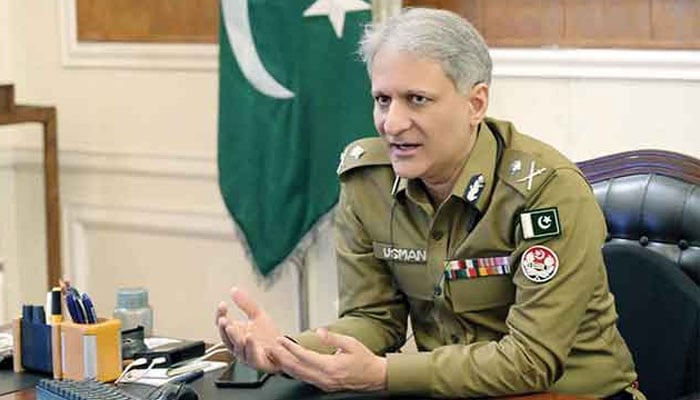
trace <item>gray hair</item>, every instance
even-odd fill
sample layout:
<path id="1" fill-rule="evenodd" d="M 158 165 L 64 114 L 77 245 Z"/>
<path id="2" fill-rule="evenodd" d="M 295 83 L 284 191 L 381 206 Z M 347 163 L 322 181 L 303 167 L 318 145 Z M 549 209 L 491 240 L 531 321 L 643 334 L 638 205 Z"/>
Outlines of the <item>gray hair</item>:
<path id="1" fill-rule="evenodd" d="M 367 25 L 358 51 L 369 71 L 374 57 L 382 47 L 387 46 L 398 51 L 411 52 L 419 57 L 439 62 L 446 76 L 451 79 L 460 93 L 465 94 L 477 83 L 491 83 L 492 62 L 485 41 L 475 28 L 462 17 L 449 11 L 423 8 L 409 8 L 390 18 L 386 22 L 376 25 Z"/>

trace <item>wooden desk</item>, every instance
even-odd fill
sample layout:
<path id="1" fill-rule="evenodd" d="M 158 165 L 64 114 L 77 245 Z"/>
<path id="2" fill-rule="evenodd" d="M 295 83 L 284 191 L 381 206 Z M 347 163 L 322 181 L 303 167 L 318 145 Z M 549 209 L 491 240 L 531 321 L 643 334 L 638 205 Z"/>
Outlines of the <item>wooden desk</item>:
<path id="1" fill-rule="evenodd" d="M 589 399 L 571 396 L 552 394 L 544 393 L 546 394 L 538 394 L 522 396 L 512 397 L 506 398 L 513 400 L 591 400 Z M 35 400 L 36 397 L 34 389 L 27 389 L 25 390 L 0 396 L 0 400 Z M 200 396 L 200 399 L 205 400 L 207 399 Z"/>
<path id="2" fill-rule="evenodd" d="M 399 400 L 402 398 L 387 396 L 375 393 L 335 393 L 327 394 L 309 385 L 279 376 L 274 376 L 268 379 L 262 387 L 250 389 L 241 388 L 219 389 L 214 384 L 214 378 L 219 375 L 219 371 L 207 374 L 202 378 L 193 382 L 192 387 L 198 392 L 200 399 L 205 400 L 233 399 L 242 400 L 256 400 L 260 399 L 273 400 L 375 400 L 379 399 L 392 400 Z M 522 396 L 514 396 L 501 399 L 520 400 L 592 400 L 580 397 L 545 393 Z M 32 387 L 0 396 L 0 400 L 32 400 L 36 399 L 35 391 Z M 23 385 L 13 387 L 28 387 L 27 382 L 23 382 Z M 10 374 L 12 371 L 2 371 L 0 374 Z"/>
<path id="3" fill-rule="evenodd" d="M 56 117 L 56 109 L 52 107 L 21 105 L 14 105 L 14 89 L 12 85 L 0 85 L 0 125 L 36 122 L 42 124 L 44 129 L 43 142 L 44 146 L 44 173 L 46 216 L 47 273 L 47 289 L 57 285 L 61 274 L 60 237 L 60 217 L 57 148 Z"/>
<path id="4" fill-rule="evenodd" d="M 376 393 L 325 393 L 311 386 L 295 380 L 285 378 L 278 375 L 270 377 L 262 387 L 250 389 L 242 388 L 231 388 L 221 389 L 216 387 L 214 383 L 215 378 L 219 375 L 220 370 L 207 374 L 202 378 L 191 383 L 192 387 L 198 392 L 200 399 L 205 400 L 233 399 L 242 400 L 257 400 L 261 399 L 272 400 L 375 400 L 379 399 L 392 400 L 402 400 L 398 397 L 390 397 Z M 36 396 L 33 387 L 40 377 L 29 373 L 22 377 L 17 376 L 10 370 L 2 370 L 0 374 L 0 393 L 19 388 L 26 388 L 10 393 L 0 395 L 0 400 L 35 400 Z M 513 396 L 500 399 L 521 400 L 591 400 L 593 399 L 574 396 L 544 393 L 521 396 Z M 415 400 L 416 396 L 410 399 Z"/>

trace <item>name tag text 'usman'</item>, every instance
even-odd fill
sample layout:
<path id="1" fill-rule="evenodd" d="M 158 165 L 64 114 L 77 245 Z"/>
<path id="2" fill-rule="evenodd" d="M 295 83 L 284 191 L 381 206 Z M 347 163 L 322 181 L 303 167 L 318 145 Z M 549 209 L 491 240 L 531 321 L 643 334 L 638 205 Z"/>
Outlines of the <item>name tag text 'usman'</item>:
<path id="1" fill-rule="evenodd" d="M 381 243 L 374 242 L 373 245 L 375 257 L 379 259 L 411 263 L 425 263 L 427 260 L 427 253 L 426 249 L 414 248 L 406 248 L 396 247 Z"/>

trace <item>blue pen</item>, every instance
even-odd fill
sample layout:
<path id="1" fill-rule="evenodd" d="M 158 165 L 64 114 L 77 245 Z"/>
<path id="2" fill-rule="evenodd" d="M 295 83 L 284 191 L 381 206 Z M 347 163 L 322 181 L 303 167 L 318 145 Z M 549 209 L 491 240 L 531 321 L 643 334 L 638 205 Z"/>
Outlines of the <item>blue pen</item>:
<path id="1" fill-rule="evenodd" d="M 87 322 L 93 324 L 97 322 L 97 317 L 94 305 L 91 299 L 86 293 L 82 293 L 82 302 L 84 306 L 86 312 Z"/>
<path id="2" fill-rule="evenodd" d="M 66 296 L 66 304 L 72 319 L 74 323 L 85 323 L 84 315 L 79 305 L 79 302 L 73 294 L 74 293 L 68 293 Z"/>
<path id="3" fill-rule="evenodd" d="M 67 311 L 73 323 L 78 323 L 78 319 L 76 313 L 74 301 L 71 294 L 69 292 L 65 297 Z"/>

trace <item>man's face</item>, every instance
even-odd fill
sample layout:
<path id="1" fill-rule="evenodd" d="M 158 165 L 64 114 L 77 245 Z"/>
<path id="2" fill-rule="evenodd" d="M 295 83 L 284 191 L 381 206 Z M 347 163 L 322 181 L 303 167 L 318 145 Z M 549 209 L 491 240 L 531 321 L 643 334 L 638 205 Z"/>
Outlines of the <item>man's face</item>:
<path id="1" fill-rule="evenodd" d="M 470 122 L 471 110 L 468 96 L 458 93 L 454 84 L 445 74 L 439 63 L 431 60 L 421 59 L 408 52 L 401 52 L 388 48 L 382 48 L 374 57 L 370 73 L 372 90 L 374 100 L 374 121 L 376 129 L 389 145 L 390 157 L 395 174 L 405 178 L 421 178 L 427 183 L 438 183 L 453 176 L 456 168 L 461 168 L 469 150 L 471 130 Z"/>

